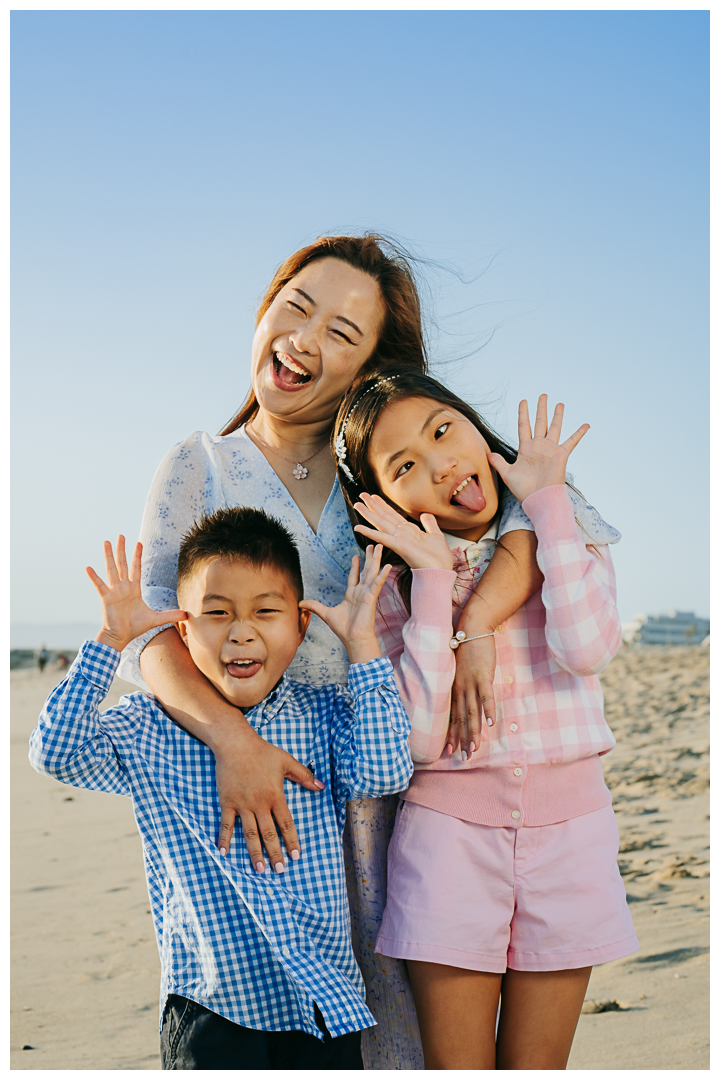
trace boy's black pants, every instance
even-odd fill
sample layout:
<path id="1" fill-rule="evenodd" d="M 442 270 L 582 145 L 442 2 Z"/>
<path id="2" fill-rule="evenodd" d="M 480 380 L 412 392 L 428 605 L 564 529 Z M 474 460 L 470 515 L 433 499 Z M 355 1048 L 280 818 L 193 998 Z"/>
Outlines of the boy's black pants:
<path id="1" fill-rule="evenodd" d="M 355 1070 L 364 1068 L 361 1055 L 361 1031 L 332 1038 L 328 1032 L 319 1009 L 315 1005 L 315 1019 L 323 1034 L 323 1041 L 302 1031 L 261 1031 L 240 1026 L 189 999 L 170 994 L 164 1010 L 161 1033 L 161 1061 L 163 1070 L 205 1069 L 210 1070 L 284 1069 L 289 1070 Z"/>

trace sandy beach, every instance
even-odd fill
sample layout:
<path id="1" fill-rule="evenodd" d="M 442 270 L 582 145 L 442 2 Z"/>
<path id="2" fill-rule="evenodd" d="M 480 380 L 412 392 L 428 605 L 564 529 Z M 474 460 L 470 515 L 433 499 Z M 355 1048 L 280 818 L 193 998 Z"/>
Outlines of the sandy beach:
<path id="1" fill-rule="evenodd" d="M 607 783 L 612 790 L 621 833 L 620 862 L 640 943 L 638 954 L 594 970 L 569 1065 L 570 1069 L 709 1069 L 708 913 L 709 649 L 698 647 L 629 649 L 619 654 L 603 676 L 607 716 L 619 746 L 604 759 Z M 27 761 L 27 741 L 43 702 L 59 675 L 22 669 L 11 673 L 12 889 L 11 1069 L 159 1070 L 157 1026 L 159 963 L 145 886 L 141 847 L 128 799 L 69 788 L 34 772 Z M 106 705 L 135 688 L 116 680 Z"/>

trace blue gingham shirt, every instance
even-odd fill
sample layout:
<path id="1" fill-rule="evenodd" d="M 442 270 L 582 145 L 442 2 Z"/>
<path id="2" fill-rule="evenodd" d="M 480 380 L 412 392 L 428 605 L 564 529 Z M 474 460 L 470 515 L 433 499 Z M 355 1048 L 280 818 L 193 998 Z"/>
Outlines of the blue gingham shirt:
<path id="1" fill-rule="evenodd" d="M 224 858 L 215 847 L 220 821 L 213 752 L 172 721 L 153 698 L 134 692 L 103 713 L 98 710 L 115 676 L 120 654 L 109 646 L 86 641 L 68 673 L 48 699 L 30 741 L 30 761 L 36 769 L 75 786 L 131 796 L 142 841 L 148 886 L 162 966 L 160 1016 L 169 993 L 185 996 L 240 1025 L 259 1030 L 301 1030 L 319 1036 L 312 1002 L 316 1002 L 333 1037 L 372 1026 L 375 1022 L 364 1001 L 364 983 L 352 950 L 341 835 L 347 799 L 392 793 L 406 788 L 413 770 L 407 741 L 410 725 L 396 687 L 390 662 L 383 658 L 350 667 L 348 686 L 310 686 L 284 676 L 272 693 L 245 715 L 256 732 L 312 768 L 328 787 L 316 793 L 285 780 L 285 794 L 303 849 L 299 862 L 287 860 L 285 874 L 255 873 L 244 843 L 235 840 Z"/>

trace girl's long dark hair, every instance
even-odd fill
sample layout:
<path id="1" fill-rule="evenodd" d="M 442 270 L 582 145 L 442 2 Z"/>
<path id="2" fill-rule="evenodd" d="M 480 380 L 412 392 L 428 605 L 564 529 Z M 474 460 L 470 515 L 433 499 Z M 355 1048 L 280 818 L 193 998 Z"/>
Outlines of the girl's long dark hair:
<path id="1" fill-rule="evenodd" d="M 382 412 L 392 403 L 411 398 L 425 398 L 454 409 L 471 422 L 481 434 L 492 451 L 501 454 L 509 463 L 516 460 L 517 452 L 488 425 L 475 409 L 434 378 L 421 372 L 410 370 L 405 365 L 385 365 L 381 371 L 357 380 L 346 394 L 337 417 L 333 437 L 333 446 L 344 426 L 345 455 L 344 462 L 354 479 L 350 481 L 337 458 L 338 474 L 352 524 L 367 524 L 356 512 L 353 505 L 358 499 L 361 492 L 384 495 L 369 461 L 368 449 L 373 430 Z M 398 577 L 398 589 L 408 611 L 410 607 L 411 574 L 405 563 L 396 553 L 386 549 L 382 560 L 403 568 Z M 500 504 L 507 488 L 498 475 L 498 491 Z M 371 542 L 361 534 L 355 533 L 358 542 L 363 549 Z"/>

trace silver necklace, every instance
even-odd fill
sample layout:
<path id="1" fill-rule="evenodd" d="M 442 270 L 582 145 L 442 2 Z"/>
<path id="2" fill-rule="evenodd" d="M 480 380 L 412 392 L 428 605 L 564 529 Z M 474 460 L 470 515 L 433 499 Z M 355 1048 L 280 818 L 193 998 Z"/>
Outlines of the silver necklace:
<path id="1" fill-rule="evenodd" d="M 303 460 L 295 463 L 294 459 L 290 459 L 268 444 L 253 430 L 248 424 L 246 430 L 250 430 L 254 438 L 264 447 L 287 462 L 295 466 L 292 471 L 293 475 L 296 480 L 304 480 L 308 475 L 308 470 L 305 466 L 306 462 L 310 461 L 329 445 L 329 442 L 324 444 L 311 455 Z"/>

